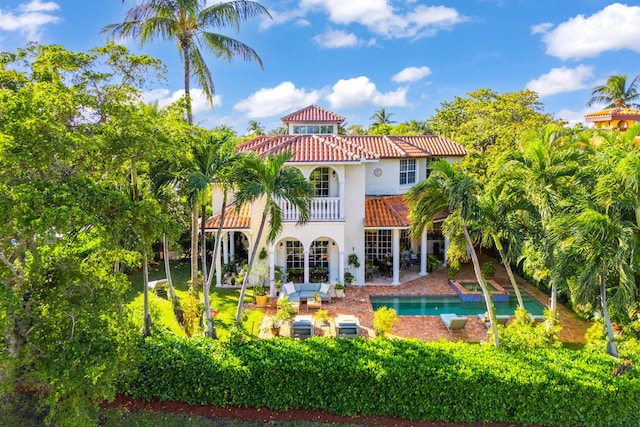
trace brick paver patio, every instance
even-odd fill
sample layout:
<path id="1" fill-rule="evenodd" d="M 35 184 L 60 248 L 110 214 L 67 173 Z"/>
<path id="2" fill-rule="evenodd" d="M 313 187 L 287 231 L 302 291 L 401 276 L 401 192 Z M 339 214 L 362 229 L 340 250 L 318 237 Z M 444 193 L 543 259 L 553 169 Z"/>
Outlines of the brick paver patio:
<path id="1" fill-rule="evenodd" d="M 401 279 L 402 285 L 390 285 L 390 279 L 385 277 L 374 277 L 373 281 L 363 286 L 352 286 L 348 288 L 344 299 L 333 298 L 332 303 L 328 304 L 323 303 L 322 308 L 329 310 L 329 317 L 334 318 L 340 314 L 351 314 L 358 317 L 365 337 L 375 337 L 373 329 L 373 311 L 369 296 L 386 295 L 457 295 L 448 283 L 448 272 L 444 266 L 425 276 L 419 276 L 417 266 L 405 272 Z M 487 329 L 477 317 L 469 316 L 464 330 L 449 332 L 437 316 L 400 316 L 390 335 L 405 338 L 414 338 L 427 341 L 447 340 L 477 342 L 488 341 Z M 590 324 L 565 307 L 559 304 L 558 311 L 562 328 L 559 337 L 562 342 L 584 343 L 584 335 Z M 548 305 L 548 297 L 519 277 L 515 277 L 521 290 L 527 292 L 543 304 Z M 494 280 L 505 288 L 512 289 L 505 269 L 496 263 Z M 471 264 L 463 266 L 457 278 L 461 280 L 476 280 Z M 331 335 L 331 328 L 322 328 L 316 321 L 316 335 Z M 266 311 L 267 316 L 275 315 L 276 305 L 273 301 Z M 268 329 L 268 318 L 265 318 L 264 337 L 270 336 Z M 307 309 L 304 302 L 300 308 L 300 314 L 307 314 Z M 310 309 L 308 314 L 313 314 L 316 310 Z M 281 334 L 286 335 L 287 331 L 283 329 Z"/>

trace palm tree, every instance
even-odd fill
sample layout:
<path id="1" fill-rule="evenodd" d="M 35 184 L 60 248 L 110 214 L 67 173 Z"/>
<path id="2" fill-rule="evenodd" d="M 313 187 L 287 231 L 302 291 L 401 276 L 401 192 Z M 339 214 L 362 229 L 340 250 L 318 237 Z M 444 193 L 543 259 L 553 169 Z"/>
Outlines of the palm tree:
<path id="1" fill-rule="evenodd" d="M 251 135 L 256 136 L 260 136 L 265 135 L 265 131 L 263 126 L 261 126 L 259 122 L 254 120 L 250 120 L 248 124 L 248 126 L 247 130 L 250 136 Z"/>
<path id="2" fill-rule="evenodd" d="M 494 187 L 484 191 L 479 200 L 479 208 L 481 212 L 477 222 L 479 226 L 483 246 L 487 246 L 494 245 L 500 256 L 503 265 L 507 273 L 521 309 L 525 309 L 521 294 L 513 273 L 511 269 L 510 260 L 515 258 L 515 254 L 519 252 L 520 243 L 522 238 L 521 234 L 518 229 L 510 220 L 510 211 L 514 211 L 517 207 L 508 205 L 501 200 L 499 196 L 500 192 L 498 188 Z M 508 257 L 504 249 L 503 238 L 508 242 L 508 249 L 510 256 Z"/>
<path id="3" fill-rule="evenodd" d="M 282 229 L 282 213 L 279 203 L 280 199 L 286 201 L 294 206 L 299 212 L 299 223 L 304 223 L 308 220 L 309 212 L 309 201 L 314 193 L 314 189 L 312 185 L 302 174 L 299 169 L 285 166 L 286 162 L 292 158 L 293 154 L 288 152 L 267 155 L 263 160 L 255 155 L 249 155 L 244 159 L 242 169 L 242 179 L 239 183 L 236 195 L 237 208 L 246 203 L 250 204 L 262 198 L 266 198 L 257 235 L 253 243 L 247 271 L 243 281 L 235 320 L 239 324 L 246 290 L 250 275 L 267 220 L 269 219 L 270 227 L 267 234 L 267 242 L 273 242 Z"/>
<path id="4" fill-rule="evenodd" d="M 218 187 L 222 190 L 222 202 L 219 225 L 215 237 L 213 252 L 212 254 L 209 274 L 205 276 L 203 289 L 204 297 L 204 304 L 205 336 L 216 338 L 216 335 L 213 318 L 211 314 L 211 307 L 209 294 L 214 273 L 215 260 L 217 259 L 222 233 L 222 229 L 225 217 L 228 193 L 232 188 L 236 181 L 242 165 L 242 155 L 236 151 L 236 142 L 229 133 L 225 133 L 216 145 L 216 149 L 215 154 L 210 165 L 210 172 L 211 184 Z"/>
<path id="5" fill-rule="evenodd" d="M 467 250 L 471 255 L 474 271 L 483 293 L 486 305 L 491 321 L 491 328 L 495 345 L 499 346 L 499 340 L 493 302 L 481 273 L 479 261 L 467 226 L 476 219 L 478 214 L 478 209 L 476 201 L 477 183 L 457 166 L 450 164 L 446 159 L 432 163 L 432 172 L 428 178 L 411 188 L 405 197 L 409 204 L 411 221 L 410 232 L 414 235 L 420 235 L 424 229 L 432 229 L 434 216 L 446 210 L 450 212 L 449 224 L 457 224 L 464 237 Z"/>
<path id="6" fill-rule="evenodd" d="M 254 60 L 263 68 L 262 60 L 253 49 L 239 41 L 219 33 L 206 31 L 211 28 L 239 30 L 240 23 L 253 17 L 270 16 L 266 8 L 256 2 L 240 0 L 217 3 L 207 7 L 205 0 L 143 0 L 140 4 L 134 6 L 127 12 L 124 22 L 117 24 L 110 24 L 103 28 L 102 32 L 111 32 L 114 37 L 139 38 L 142 45 L 157 38 L 176 42 L 184 67 L 184 85 L 188 124 L 193 124 L 192 110 L 190 94 L 190 77 L 195 77 L 212 106 L 215 90 L 211 73 L 199 47 L 205 47 L 217 57 L 228 61 L 237 56 L 247 61 Z"/>
<path id="7" fill-rule="evenodd" d="M 627 87 L 627 75 L 614 75 L 609 77 L 606 84 L 594 88 L 591 93 L 591 97 L 587 103 L 589 107 L 595 104 L 607 104 L 605 108 L 624 107 L 636 107 L 640 106 L 636 101 L 640 100 L 640 94 L 638 91 L 638 84 L 640 84 L 640 75 L 635 77 Z"/>
<path id="8" fill-rule="evenodd" d="M 520 149 L 509 153 L 501 168 L 499 180 L 505 184 L 504 193 L 512 193 L 512 198 L 518 197 L 520 202 L 525 201 L 529 203 L 531 208 L 529 211 L 535 214 L 534 221 L 539 228 L 538 235 L 530 238 L 531 245 L 539 248 L 544 266 L 551 283 L 550 309 L 554 320 L 556 316 L 556 306 L 559 277 L 555 268 L 555 248 L 550 236 L 551 219 L 560 211 L 560 204 L 575 188 L 576 175 L 579 169 L 580 152 L 571 146 L 561 147 L 562 139 L 572 136 L 569 131 L 553 125 L 544 128 L 540 131 L 524 135 Z"/>
<path id="9" fill-rule="evenodd" d="M 384 124 L 388 125 L 393 124 L 398 122 L 392 121 L 391 116 L 395 113 L 388 113 L 385 108 L 381 108 L 375 112 L 370 118 L 375 121 L 371 125 L 371 129 Z"/>
<path id="10" fill-rule="evenodd" d="M 613 206 L 602 206 L 584 199 L 580 211 L 574 214 L 562 215 L 555 219 L 554 230 L 559 239 L 562 249 L 559 261 L 559 268 L 563 270 L 571 269 L 576 270 L 577 277 L 575 298 L 578 303 L 590 303 L 599 298 L 608 338 L 606 353 L 618 358 L 618 350 L 614 340 L 613 329 L 608 307 L 607 285 L 617 290 L 620 300 L 629 301 L 635 293 L 634 266 L 634 252 L 637 244 L 634 223 L 624 218 L 621 212 Z M 615 287 L 610 281 L 617 281 Z"/>

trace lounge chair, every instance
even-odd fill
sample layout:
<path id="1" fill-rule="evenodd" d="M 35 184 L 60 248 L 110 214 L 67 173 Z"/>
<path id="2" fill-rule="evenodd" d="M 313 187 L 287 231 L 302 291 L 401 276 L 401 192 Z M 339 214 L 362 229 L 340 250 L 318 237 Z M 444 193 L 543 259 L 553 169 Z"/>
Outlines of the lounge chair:
<path id="1" fill-rule="evenodd" d="M 359 319 L 352 315 L 338 315 L 335 322 L 336 326 L 336 337 L 341 338 L 352 338 L 360 336 L 360 328 Z"/>
<path id="2" fill-rule="evenodd" d="M 309 315 L 297 315 L 293 320 L 291 326 L 291 337 L 303 339 L 308 338 L 315 335 L 315 327 L 313 317 Z"/>
<path id="3" fill-rule="evenodd" d="M 496 315 L 496 319 L 498 324 L 505 326 L 510 318 L 510 315 Z M 490 327 L 490 322 L 485 321 L 485 314 L 478 314 L 478 319 L 479 317 L 480 321 L 484 323 L 486 327 Z"/>
<path id="4" fill-rule="evenodd" d="M 440 319 L 450 332 L 454 330 L 461 330 L 465 328 L 467 321 L 467 317 L 461 316 L 456 315 L 458 314 L 450 313 L 444 313 L 440 315 Z"/>
<path id="5" fill-rule="evenodd" d="M 159 279 L 161 280 L 149 281 L 148 284 L 148 288 L 157 295 L 161 294 L 162 292 L 165 296 L 167 295 L 167 291 L 166 287 L 168 284 L 168 280 L 166 279 Z"/>

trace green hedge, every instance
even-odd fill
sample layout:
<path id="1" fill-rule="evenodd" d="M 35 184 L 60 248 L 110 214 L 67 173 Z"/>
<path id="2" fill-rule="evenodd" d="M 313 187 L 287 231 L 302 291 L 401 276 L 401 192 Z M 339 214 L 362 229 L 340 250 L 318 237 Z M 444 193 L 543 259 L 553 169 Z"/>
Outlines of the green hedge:
<path id="1" fill-rule="evenodd" d="M 313 338 L 303 341 L 286 339 L 254 340 L 235 346 L 210 340 L 166 336 L 147 339 L 141 349 L 144 360 L 134 377 L 123 378 L 120 391 L 135 398 L 183 401 L 193 404 L 231 405 L 280 409 L 297 408 L 325 409 L 343 415 L 385 415 L 420 420 L 468 421 L 533 423 L 542 425 L 637 426 L 640 415 L 640 376 L 635 369 L 625 376 L 612 377 L 617 362 L 607 355 L 590 351 L 548 350 L 509 352 L 488 346 L 449 342 L 428 343 L 412 340 L 382 340 Z"/>

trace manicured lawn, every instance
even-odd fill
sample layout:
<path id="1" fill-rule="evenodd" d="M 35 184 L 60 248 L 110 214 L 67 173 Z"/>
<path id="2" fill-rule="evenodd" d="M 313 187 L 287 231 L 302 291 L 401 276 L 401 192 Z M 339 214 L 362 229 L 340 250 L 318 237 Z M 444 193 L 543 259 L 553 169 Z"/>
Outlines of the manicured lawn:
<path id="1" fill-rule="evenodd" d="M 215 320 L 216 331 L 219 339 L 224 340 L 228 339 L 230 330 L 234 323 L 240 289 L 212 288 L 210 294 L 212 308 L 219 312 Z M 154 323 L 163 325 L 177 335 L 185 336 L 184 330 L 175 318 L 171 303 L 166 296 L 158 296 L 150 291 L 149 298 L 150 312 Z M 134 321 L 142 328 L 143 298 L 143 277 L 141 271 L 130 275 L 131 287 L 125 296 L 125 300 L 131 310 Z M 172 279 L 176 294 L 182 305 L 186 304 L 189 296 L 188 282 L 190 278 L 190 267 L 188 262 L 171 261 Z M 251 335 L 258 336 L 259 328 L 265 313 L 260 310 L 245 310 L 247 317 L 244 323 L 246 329 Z M 165 278 L 164 264 L 149 266 L 149 281 Z M 251 303 L 251 297 L 245 296 L 245 303 Z M 199 300 L 203 301 L 202 293 L 199 293 Z"/>

